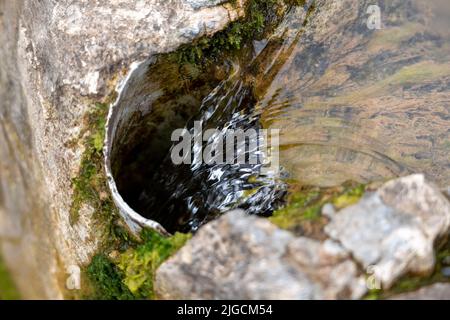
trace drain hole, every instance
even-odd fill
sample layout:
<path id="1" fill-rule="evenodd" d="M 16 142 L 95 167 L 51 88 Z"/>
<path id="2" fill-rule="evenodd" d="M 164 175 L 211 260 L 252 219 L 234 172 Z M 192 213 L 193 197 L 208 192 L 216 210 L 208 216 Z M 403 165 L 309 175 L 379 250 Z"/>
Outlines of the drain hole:
<path id="1" fill-rule="evenodd" d="M 248 213 L 269 216 L 285 194 L 284 184 L 275 180 L 273 176 L 261 175 L 262 161 L 252 164 L 247 164 L 254 145 L 250 139 L 244 140 L 244 164 L 238 162 L 239 151 L 234 149 L 236 159 L 220 164 L 187 164 L 175 165 L 170 157 L 172 144 L 171 135 L 174 129 L 186 128 L 193 138 L 195 136 L 194 121 L 200 122 L 203 126 L 199 134 L 203 135 L 207 129 L 216 129 L 222 132 L 231 130 L 252 130 L 256 132 L 260 129 L 258 114 L 254 112 L 255 102 L 252 74 L 258 64 L 242 68 L 240 62 L 225 62 L 217 66 L 201 67 L 191 64 L 179 65 L 173 54 L 158 56 L 138 82 L 133 84 L 133 92 L 128 103 L 123 122 L 119 125 L 112 153 L 112 170 L 119 192 L 127 204 L 142 216 L 158 222 L 169 232 L 179 231 L 184 232 L 195 231 L 204 223 L 226 211 L 237 207 L 245 209 Z M 243 49 L 241 56 L 242 61 L 251 61 L 256 50 L 250 46 Z M 203 142 L 203 150 L 214 141 L 213 137 Z M 220 138 L 228 148 L 227 133 Z"/>
<path id="2" fill-rule="evenodd" d="M 119 192 L 125 202 L 134 210 L 146 218 L 154 220 L 160 223 L 169 231 L 176 231 L 176 224 L 171 220 L 177 220 L 173 213 L 165 215 L 162 219 L 155 219 L 155 212 L 164 205 L 164 200 L 170 198 L 172 190 L 166 190 L 163 179 L 170 179 L 171 172 L 155 175 L 161 167 L 171 147 L 171 133 L 178 128 L 182 128 L 199 113 L 199 107 L 203 99 L 228 73 L 229 66 L 225 64 L 218 66 L 203 66 L 187 63 L 179 64 L 176 53 L 156 56 L 141 74 L 135 77 L 129 87 L 127 94 L 122 98 L 119 107 L 124 110 L 120 113 L 111 154 L 111 170 Z M 174 169 L 181 172 L 186 171 L 187 167 L 183 165 Z"/>

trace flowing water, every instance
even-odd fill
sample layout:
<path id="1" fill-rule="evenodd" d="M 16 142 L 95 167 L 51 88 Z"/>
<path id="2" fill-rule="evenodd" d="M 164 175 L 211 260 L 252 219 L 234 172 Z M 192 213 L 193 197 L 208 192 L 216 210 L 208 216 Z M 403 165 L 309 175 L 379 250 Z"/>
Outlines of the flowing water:
<path id="1" fill-rule="evenodd" d="M 310 34 L 301 39 L 290 56 L 259 100 L 257 106 L 263 114 L 261 121 L 265 127 L 283 128 L 281 134 L 281 161 L 293 178 L 304 184 L 324 186 L 338 185 L 347 180 L 365 182 L 389 178 L 413 172 L 423 172 L 441 185 L 450 185 L 450 146 L 449 142 L 450 116 L 450 63 L 450 22 L 448 15 L 450 4 L 444 1 L 384 1 L 381 10 L 382 30 L 368 30 L 366 10 L 369 1 L 344 1 L 325 26 L 314 26 L 314 17 L 311 18 Z"/>
<path id="2" fill-rule="evenodd" d="M 134 206 L 142 214 L 159 222 L 170 231 L 195 231 L 199 226 L 227 210 L 238 207 L 250 213 L 267 216 L 282 203 L 288 184 L 328 187 L 340 185 L 347 181 L 366 182 L 382 180 L 414 172 L 423 172 L 442 187 L 450 185 L 450 22 L 450 4 L 445 0 L 421 1 L 379 1 L 381 29 L 370 29 L 367 24 L 370 1 L 345 0 L 341 1 L 317 1 L 307 10 L 297 8 L 288 13 L 274 34 L 266 40 L 255 42 L 253 54 L 245 59 L 230 61 L 231 75 L 210 92 L 201 102 L 200 113 L 187 122 L 186 129 L 193 134 L 193 120 L 201 121 L 204 130 L 209 128 L 228 129 L 280 129 L 279 154 L 282 176 L 261 174 L 262 165 L 222 164 L 173 165 L 169 151 L 157 169 L 153 171 L 148 184 L 139 190 Z M 215 142 L 212 136 L 204 145 Z"/>

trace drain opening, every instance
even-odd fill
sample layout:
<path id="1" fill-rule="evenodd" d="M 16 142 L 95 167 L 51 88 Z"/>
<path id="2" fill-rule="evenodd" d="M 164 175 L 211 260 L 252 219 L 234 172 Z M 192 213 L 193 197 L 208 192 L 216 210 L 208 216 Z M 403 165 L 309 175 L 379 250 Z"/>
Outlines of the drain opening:
<path id="1" fill-rule="evenodd" d="M 258 111 L 256 107 L 258 94 L 262 93 L 289 55 L 292 46 L 299 38 L 291 35 L 288 41 L 279 36 L 257 42 L 248 41 L 231 58 L 212 64 L 180 63 L 176 53 L 161 55 L 143 64 L 128 81 L 112 111 L 112 119 L 108 130 L 109 142 L 106 163 L 111 172 L 109 185 L 116 194 L 116 204 L 139 225 L 153 223 L 172 233 L 176 231 L 187 232 L 196 230 L 204 223 L 232 208 L 244 208 L 248 213 L 269 216 L 283 200 L 287 188 L 278 176 L 261 175 L 262 163 L 247 165 L 234 163 L 207 165 L 174 165 L 170 158 L 172 131 L 183 127 L 192 132 L 193 121 L 201 121 L 205 130 L 211 128 L 220 129 L 261 129 Z M 220 177 L 215 179 L 210 178 L 220 172 Z M 212 141 L 204 141 L 205 146 Z"/>

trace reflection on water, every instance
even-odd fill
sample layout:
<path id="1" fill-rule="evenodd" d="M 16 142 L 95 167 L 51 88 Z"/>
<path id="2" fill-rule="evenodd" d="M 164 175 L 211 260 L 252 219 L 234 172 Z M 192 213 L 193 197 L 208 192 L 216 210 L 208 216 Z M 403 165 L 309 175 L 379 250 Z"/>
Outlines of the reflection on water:
<path id="1" fill-rule="evenodd" d="M 423 172 L 442 186 L 450 184 L 450 4 L 446 0 L 418 1 L 393 0 L 380 2 L 382 30 L 370 30 L 367 26 L 367 8 L 373 2 L 356 0 L 334 1 L 317 0 L 313 10 L 305 11 L 298 8 L 289 13 L 273 36 L 269 40 L 255 42 L 255 53 L 249 61 L 236 62 L 234 75 L 224 81 L 203 100 L 200 114 L 194 120 L 202 120 L 205 128 L 267 128 L 280 129 L 280 161 L 284 175 L 297 184 L 325 187 L 339 185 L 346 181 L 367 182 L 381 180 L 413 172 Z M 231 208 L 241 207 L 252 213 L 268 215 L 284 194 L 285 183 L 275 178 L 260 175 L 260 166 L 221 165 L 207 166 L 173 166 L 168 155 L 152 178 L 152 183 L 139 193 L 138 211 L 162 223 L 169 230 L 195 230 L 206 221 Z"/>
<path id="2" fill-rule="evenodd" d="M 441 185 L 450 184 L 450 6 L 447 0 L 431 1 L 384 1 L 381 10 L 382 30 L 369 30 L 366 25 L 368 1 L 343 1 L 338 4 L 319 6 L 319 11 L 332 7 L 336 8 L 325 25 L 312 17 L 304 35 L 300 39 L 292 53 L 259 99 L 257 107 L 262 114 L 262 126 L 281 129 L 281 162 L 294 179 L 303 184 L 323 186 L 339 185 L 347 180 L 362 182 L 384 179 L 412 172 L 424 172 Z"/>

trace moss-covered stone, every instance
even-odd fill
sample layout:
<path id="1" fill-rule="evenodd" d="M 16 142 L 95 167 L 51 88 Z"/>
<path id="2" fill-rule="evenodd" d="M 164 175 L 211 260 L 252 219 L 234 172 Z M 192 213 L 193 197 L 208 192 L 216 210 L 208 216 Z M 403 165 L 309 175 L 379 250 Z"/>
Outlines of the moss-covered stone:
<path id="1" fill-rule="evenodd" d="M 120 270 L 124 273 L 124 277 L 123 281 L 129 289 L 136 297 L 154 299 L 155 297 L 153 282 L 157 268 L 176 251 L 183 246 L 186 241 L 190 238 L 190 234 L 177 233 L 168 238 L 164 237 L 153 231 L 147 230 L 143 232 L 144 244 L 140 245 L 121 254 L 117 265 Z"/>
<path id="2" fill-rule="evenodd" d="M 111 258 L 103 253 L 96 255 L 86 269 L 86 273 L 90 282 L 90 286 L 86 298 L 114 300 L 145 299 L 155 299 L 153 283 L 156 270 L 162 263 L 183 246 L 186 241 L 190 238 L 190 234 L 184 234 L 178 233 L 170 237 L 164 237 L 152 230 L 144 230 L 141 235 L 143 243 L 133 245 L 126 250 Z"/>
<path id="3" fill-rule="evenodd" d="M 107 186 L 106 179 L 103 168 L 103 158 L 102 151 L 105 132 L 106 117 L 108 110 L 108 104 L 104 103 L 97 103 L 85 116 L 83 120 L 85 129 L 83 142 L 85 150 L 82 157 L 79 174 L 72 180 L 73 188 L 73 201 L 70 213 L 70 221 L 73 225 L 78 221 L 80 209 L 84 202 L 90 205 L 94 208 L 97 215 L 108 215 L 113 209 L 111 198 Z"/>
<path id="4" fill-rule="evenodd" d="M 129 290 L 122 280 L 123 276 L 120 271 L 112 261 L 107 258 L 104 254 L 100 254 L 93 257 L 92 261 L 87 268 L 87 272 L 88 278 L 91 282 L 92 289 L 92 293 L 88 298 L 103 300 L 129 300 L 134 298 L 133 294 Z"/>
<path id="5" fill-rule="evenodd" d="M 179 62 L 186 63 L 186 62 L 198 64 L 208 64 L 222 58 L 224 56 L 229 56 L 241 48 L 250 41 L 260 39 L 268 32 L 274 29 L 281 19 L 280 19 L 290 6 L 302 5 L 306 2 L 303 0 L 249 0 L 246 5 L 244 18 L 231 23 L 222 31 L 218 32 L 212 36 L 204 36 L 193 43 L 182 47 L 178 52 Z"/>
<path id="6" fill-rule="evenodd" d="M 73 195 L 69 218 L 71 224 L 76 224 L 79 219 L 80 211 L 85 204 L 93 208 L 99 234 L 102 238 L 101 248 L 98 255 L 94 256 L 89 266 L 82 275 L 83 283 L 81 292 L 74 295 L 72 291 L 66 293 L 66 298 L 120 299 L 130 299 L 134 297 L 122 282 L 122 276 L 119 269 L 114 265 L 104 253 L 114 250 L 124 251 L 137 244 L 136 240 L 120 222 L 118 213 L 111 196 L 106 179 L 102 152 L 105 134 L 105 126 L 110 103 L 115 98 L 113 95 L 107 102 L 94 104 L 91 110 L 86 113 L 83 119 L 83 130 L 81 134 L 81 143 L 84 148 L 78 175 L 72 179 Z"/>
<path id="7" fill-rule="evenodd" d="M 81 133 L 82 138 L 81 142 L 84 148 L 78 175 L 72 179 L 73 195 L 69 218 L 72 225 L 78 222 L 80 211 L 83 205 L 87 205 L 93 208 L 96 221 L 99 229 L 103 227 L 103 247 L 126 246 L 133 239 L 126 229 L 118 223 L 119 217 L 118 212 L 113 202 L 111 194 L 108 187 L 105 172 L 103 155 L 102 151 L 104 142 L 106 121 L 110 103 L 116 98 L 113 94 L 105 103 L 95 103 L 92 108 L 83 118 L 83 125 L 84 129 Z"/>

